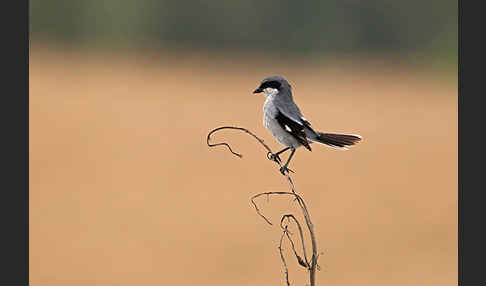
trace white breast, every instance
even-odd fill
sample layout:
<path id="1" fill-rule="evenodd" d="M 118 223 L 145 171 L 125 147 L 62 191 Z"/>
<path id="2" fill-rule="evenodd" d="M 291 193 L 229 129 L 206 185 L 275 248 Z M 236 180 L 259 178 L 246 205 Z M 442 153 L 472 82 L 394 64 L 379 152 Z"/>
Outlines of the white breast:
<path id="1" fill-rule="evenodd" d="M 268 128 L 270 128 L 269 123 L 270 125 L 270 121 L 274 120 L 277 121 L 274 119 L 276 116 L 278 111 L 273 102 L 274 96 L 275 95 L 269 95 L 271 96 L 267 96 L 266 100 L 263 106 L 264 118 L 264 125 Z"/>

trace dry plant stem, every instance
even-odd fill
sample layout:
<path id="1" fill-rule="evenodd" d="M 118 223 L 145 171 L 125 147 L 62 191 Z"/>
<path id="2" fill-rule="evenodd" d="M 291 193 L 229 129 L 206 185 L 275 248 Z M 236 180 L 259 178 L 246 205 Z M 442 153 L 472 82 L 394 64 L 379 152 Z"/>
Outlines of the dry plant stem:
<path id="1" fill-rule="evenodd" d="M 283 265 L 284 265 L 287 285 L 290 286 L 288 278 L 288 270 L 286 262 L 284 258 L 281 246 L 284 237 L 287 237 L 291 243 L 294 252 L 300 265 L 306 267 L 309 271 L 310 286 L 315 286 L 315 274 L 317 267 L 317 261 L 318 257 L 317 252 L 317 248 L 313 225 L 310 219 L 310 216 L 304 201 L 296 192 L 293 182 L 287 171 L 284 175 L 285 176 L 290 186 L 292 192 L 267 192 L 258 194 L 252 197 L 251 201 L 254 206 L 256 211 L 268 224 L 272 225 L 272 223 L 262 214 L 255 201 L 256 198 L 266 195 L 268 199 L 268 195 L 291 195 L 297 200 L 304 216 L 308 230 L 310 234 L 312 246 L 312 254 L 311 263 L 309 264 L 307 257 L 303 235 L 301 226 L 297 219 L 292 214 L 287 214 L 282 217 L 280 225 L 283 230 L 282 236 L 281 236 L 279 249 Z M 248 130 L 240 127 L 224 126 L 211 130 L 207 137 L 207 143 L 209 147 L 220 146 L 222 145 L 227 147 L 231 153 L 241 158 L 242 155 L 233 151 L 229 144 L 224 142 L 222 143 L 211 144 L 209 141 L 212 134 L 217 131 L 227 129 L 240 130 L 252 136 L 268 151 L 267 158 L 277 163 L 281 168 L 282 166 L 281 162 L 272 156 L 268 156 L 274 154 L 268 145 L 265 144 L 264 141 Z M 298 255 L 295 249 L 293 241 L 290 236 L 287 227 L 289 226 L 282 224 L 286 218 L 290 224 L 291 220 L 296 224 L 298 228 L 303 249 L 304 260 Z"/>
<path id="2" fill-rule="evenodd" d="M 282 217 L 280 224 L 281 228 L 285 231 L 290 242 L 291 242 L 294 253 L 298 260 L 299 264 L 303 266 L 304 267 L 309 268 L 309 264 L 306 251 L 303 234 L 301 226 L 297 219 L 291 214 L 287 214 L 283 216 Z M 286 218 L 290 223 L 291 218 L 297 226 L 302 244 L 302 249 L 304 256 L 305 261 L 303 261 L 299 255 L 297 253 L 295 249 L 293 241 L 290 236 L 287 230 L 287 225 L 284 226 L 283 223 Z"/>
<path id="3" fill-rule="evenodd" d="M 286 282 L 287 286 L 290 286 L 289 278 L 288 273 L 288 268 L 286 262 L 286 261 L 283 254 L 282 243 L 284 238 L 287 233 L 287 232 L 284 231 L 282 234 L 280 239 L 279 250 L 282 262 L 282 263 L 284 267 Z"/>
<path id="4" fill-rule="evenodd" d="M 269 152 L 273 153 L 271 149 L 264 143 L 264 141 L 245 128 L 228 126 L 223 126 L 225 127 L 220 127 L 212 130 L 207 136 L 207 144 L 209 147 L 213 147 L 222 145 L 227 146 L 231 153 L 241 158 L 243 156 L 242 155 L 233 151 L 229 144 L 225 143 L 226 142 L 213 144 L 209 143 L 210 139 L 210 136 L 215 132 L 224 129 L 230 129 L 243 131 L 249 134 L 259 141 L 267 150 Z"/>

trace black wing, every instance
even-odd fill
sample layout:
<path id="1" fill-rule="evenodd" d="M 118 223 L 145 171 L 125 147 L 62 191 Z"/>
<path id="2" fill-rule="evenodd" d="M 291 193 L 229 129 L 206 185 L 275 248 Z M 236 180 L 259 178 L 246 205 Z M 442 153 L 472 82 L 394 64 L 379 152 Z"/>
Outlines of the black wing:
<path id="1" fill-rule="evenodd" d="M 305 125 L 295 121 L 286 116 L 279 110 L 276 116 L 276 119 L 280 126 L 297 140 L 306 148 L 311 152 L 311 148 L 309 142 L 306 137 L 305 132 L 304 130 L 306 126 Z M 307 120 L 306 122 L 305 120 L 306 124 L 308 124 Z"/>
<path id="2" fill-rule="evenodd" d="M 306 119 L 304 117 L 300 117 L 301 121 L 302 121 L 304 126 L 306 127 L 312 132 L 316 135 L 317 135 L 317 133 L 311 126 L 310 122 Z"/>

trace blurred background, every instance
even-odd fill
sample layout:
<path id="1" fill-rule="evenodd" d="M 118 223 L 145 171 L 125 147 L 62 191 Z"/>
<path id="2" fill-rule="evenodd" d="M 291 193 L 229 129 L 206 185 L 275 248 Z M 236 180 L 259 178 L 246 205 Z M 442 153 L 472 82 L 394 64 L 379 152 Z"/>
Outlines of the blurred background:
<path id="1" fill-rule="evenodd" d="M 315 128 L 322 131 L 361 134 L 365 140 L 347 152 L 316 145 L 311 152 L 299 148 L 290 166 L 298 192 L 305 198 L 315 229 L 320 254 L 316 285 L 457 285 L 457 1 L 424 1 L 345 0 L 337 1 L 206 1 L 140 0 L 136 1 L 92 0 L 79 1 L 35 0 L 30 2 L 31 48 L 30 58 L 30 285 L 128 285 L 149 284 L 206 285 L 281 285 L 286 282 L 278 251 L 279 227 L 267 225 L 255 212 L 248 198 L 259 192 L 288 190 L 288 185 L 264 151 L 251 137 L 231 131 L 214 135 L 214 142 L 226 140 L 245 157 L 237 159 L 223 147 L 210 149 L 205 142 L 209 130 L 226 124 L 249 128 L 265 140 L 275 152 L 281 148 L 262 125 L 264 97 L 250 94 L 264 77 L 279 73 L 293 85 L 294 99 Z M 299 213 L 295 203 L 286 198 L 261 199 L 260 209 L 276 223 L 284 212 Z M 289 254 L 289 244 L 285 244 L 292 285 L 304 285 L 308 275 Z"/>

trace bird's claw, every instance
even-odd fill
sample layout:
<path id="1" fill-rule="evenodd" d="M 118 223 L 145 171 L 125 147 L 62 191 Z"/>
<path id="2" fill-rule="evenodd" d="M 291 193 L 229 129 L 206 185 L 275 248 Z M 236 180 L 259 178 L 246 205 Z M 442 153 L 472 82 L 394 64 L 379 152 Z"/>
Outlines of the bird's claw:
<path id="1" fill-rule="evenodd" d="M 272 161 L 275 161 L 276 163 L 281 164 L 281 160 L 278 154 L 274 154 L 270 152 L 267 153 L 267 158 Z"/>
<path id="2" fill-rule="evenodd" d="M 278 154 L 275 154 L 271 152 L 268 152 L 267 154 L 267 158 L 270 160 L 275 162 L 280 165 L 282 162 Z M 294 171 L 288 168 L 286 167 L 288 166 L 283 166 L 280 168 L 280 172 L 284 175 L 286 175 L 286 171 L 288 174 L 289 172 L 294 173 L 295 173 Z"/>
<path id="3" fill-rule="evenodd" d="M 283 166 L 280 168 L 280 172 L 283 173 L 281 174 L 285 176 L 286 174 L 286 170 L 288 174 L 290 171 L 291 173 L 295 173 L 294 171 L 290 169 L 285 166 Z"/>

